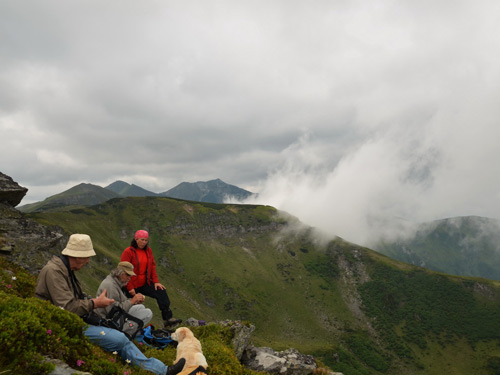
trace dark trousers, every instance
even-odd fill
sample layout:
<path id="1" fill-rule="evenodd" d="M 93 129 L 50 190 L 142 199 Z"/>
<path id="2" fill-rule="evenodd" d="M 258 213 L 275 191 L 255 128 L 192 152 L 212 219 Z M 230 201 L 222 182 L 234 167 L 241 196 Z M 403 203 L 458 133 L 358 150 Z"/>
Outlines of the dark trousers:
<path id="1" fill-rule="evenodd" d="M 173 313 L 170 309 L 170 301 L 166 289 L 157 289 L 156 291 L 154 285 L 145 284 L 145 285 L 134 289 L 136 293 L 140 293 L 146 296 L 157 299 L 158 306 L 162 314 L 163 320 L 167 320 L 173 317 Z M 127 295 L 131 297 L 127 291 Z"/>

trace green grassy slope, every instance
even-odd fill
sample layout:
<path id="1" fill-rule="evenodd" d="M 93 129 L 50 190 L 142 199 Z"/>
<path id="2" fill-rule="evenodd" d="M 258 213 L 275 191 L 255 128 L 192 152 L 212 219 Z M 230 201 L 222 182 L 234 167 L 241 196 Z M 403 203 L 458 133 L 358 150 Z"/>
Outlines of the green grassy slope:
<path id="1" fill-rule="evenodd" d="M 74 210 L 33 214 L 33 218 L 44 224 L 59 225 L 70 233 L 88 233 L 98 254 L 85 269 L 79 272 L 79 277 L 88 292 L 94 293 L 99 283 L 116 263 L 138 228 L 150 231 L 150 242 L 156 257 L 160 279 L 167 287 L 175 315 L 184 318 L 193 317 L 209 321 L 230 319 L 249 321 L 255 325 L 254 344 L 279 350 L 292 347 L 320 358 L 334 370 L 349 374 L 470 374 L 493 374 L 499 350 L 497 340 L 500 336 L 499 284 L 488 280 L 449 277 L 392 260 L 371 250 L 337 239 L 323 245 L 312 236 L 310 228 L 297 226 L 296 220 L 280 215 L 274 208 L 265 206 L 209 204 L 154 197 L 114 199 L 97 206 Z M 454 357 L 458 349 L 465 354 L 459 360 Z"/>
<path id="2" fill-rule="evenodd" d="M 455 275 L 483 277 L 500 281 L 500 222 L 495 219 L 474 216 L 449 218 L 421 224 L 415 228 L 413 235 L 395 240 L 387 240 L 381 241 L 373 246 L 376 250 L 393 258 L 416 265 L 420 265 L 433 270 Z"/>

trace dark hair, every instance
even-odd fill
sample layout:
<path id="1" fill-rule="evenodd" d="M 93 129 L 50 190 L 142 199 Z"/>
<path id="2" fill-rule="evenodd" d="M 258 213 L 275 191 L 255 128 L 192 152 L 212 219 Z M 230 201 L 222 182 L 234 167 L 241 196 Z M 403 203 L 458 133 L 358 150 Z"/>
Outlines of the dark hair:
<path id="1" fill-rule="evenodd" d="M 135 238 L 133 239 L 132 240 L 130 246 L 135 248 L 137 249 L 141 248 L 138 245 L 138 244 Z M 149 245 L 149 239 L 148 237 L 148 242 L 146 246 L 145 247 L 146 250 Z"/>

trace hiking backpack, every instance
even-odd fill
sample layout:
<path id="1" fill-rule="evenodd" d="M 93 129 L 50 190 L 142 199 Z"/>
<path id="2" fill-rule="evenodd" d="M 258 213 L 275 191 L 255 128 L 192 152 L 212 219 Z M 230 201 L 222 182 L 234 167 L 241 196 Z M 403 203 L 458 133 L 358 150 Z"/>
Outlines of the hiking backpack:
<path id="1" fill-rule="evenodd" d="M 143 329 L 141 334 L 138 334 L 134 339 L 140 343 L 143 343 L 149 346 L 161 349 L 165 348 L 168 345 L 172 343 L 176 343 L 171 337 L 172 332 L 164 329 L 155 329 L 153 325 L 148 325 Z"/>

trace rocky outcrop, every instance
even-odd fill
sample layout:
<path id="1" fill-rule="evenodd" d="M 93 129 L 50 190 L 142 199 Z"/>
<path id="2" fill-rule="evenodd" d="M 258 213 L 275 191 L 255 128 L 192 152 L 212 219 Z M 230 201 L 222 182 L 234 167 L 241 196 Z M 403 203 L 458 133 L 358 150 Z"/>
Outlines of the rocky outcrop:
<path id="1" fill-rule="evenodd" d="M 255 347 L 249 342 L 256 326 L 249 324 L 244 324 L 239 321 L 233 321 L 228 320 L 215 322 L 217 324 L 229 328 L 233 333 L 231 344 L 235 354 L 242 364 L 254 371 L 265 372 L 272 374 L 285 375 L 311 375 L 317 367 L 315 360 L 312 356 L 302 354 L 295 349 L 289 349 L 285 351 L 278 352 L 266 347 Z M 190 317 L 185 323 L 189 326 L 200 326 L 200 321 Z M 206 323 L 203 321 L 202 326 Z"/>
<path id="2" fill-rule="evenodd" d="M 27 191 L 27 189 L 18 185 L 12 178 L 0 172 L 0 254 L 6 256 L 10 261 L 23 267 L 32 273 L 37 273 L 41 268 L 53 254 L 59 254 L 66 244 L 68 237 L 62 229 L 58 227 L 50 227 L 44 226 L 28 218 L 14 207 L 20 203 Z"/>
<path id="3" fill-rule="evenodd" d="M 11 177 L 4 174 L 0 172 L 0 202 L 4 202 L 8 205 L 14 207 L 18 205 L 21 202 L 28 190 L 28 189 L 17 184 Z"/>
<path id="4" fill-rule="evenodd" d="M 248 346 L 244 352 L 241 361 L 245 366 L 254 371 L 262 371 L 273 374 L 282 375 L 311 375 L 317 367 L 315 360 L 312 356 L 299 353 L 296 349 L 288 349 L 284 351 L 277 352 L 270 348 L 264 347 L 258 347 Z"/>
<path id="5" fill-rule="evenodd" d="M 228 326 L 233 333 L 233 338 L 231 344 L 233 348 L 238 359 L 241 361 L 244 352 L 248 346 L 252 335 L 255 329 L 255 325 L 245 325 L 238 321 L 223 321 L 217 323 L 223 326 Z"/>

